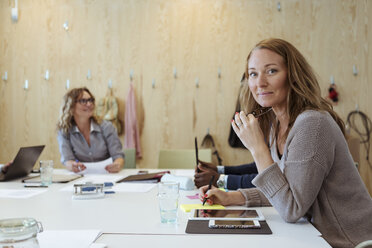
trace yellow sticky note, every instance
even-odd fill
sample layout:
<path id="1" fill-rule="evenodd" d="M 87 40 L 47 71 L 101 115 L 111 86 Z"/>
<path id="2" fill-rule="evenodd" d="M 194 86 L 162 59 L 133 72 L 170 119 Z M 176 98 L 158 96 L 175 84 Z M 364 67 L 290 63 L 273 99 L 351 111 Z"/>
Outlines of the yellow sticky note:
<path id="1" fill-rule="evenodd" d="M 213 205 L 204 205 L 204 206 L 201 204 L 181 204 L 180 208 L 185 212 L 189 212 L 193 209 L 225 209 L 225 207 L 221 205 L 217 204 Z"/>

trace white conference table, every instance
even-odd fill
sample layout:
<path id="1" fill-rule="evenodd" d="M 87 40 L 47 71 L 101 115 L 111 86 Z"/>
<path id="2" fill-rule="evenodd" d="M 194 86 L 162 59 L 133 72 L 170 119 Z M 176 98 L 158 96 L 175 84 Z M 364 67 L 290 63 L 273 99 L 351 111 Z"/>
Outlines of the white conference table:
<path id="1" fill-rule="evenodd" d="M 179 209 L 177 224 L 164 224 L 160 222 L 160 217 L 156 194 L 156 187 L 145 193 L 131 192 L 119 192 L 107 195 L 102 199 L 72 200 L 72 191 L 63 191 L 63 189 L 80 181 L 76 180 L 67 184 L 53 184 L 42 193 L 27 199 L 20 199 L 0 198 L 0 219 L 8 218 L 31 217 L 41 222 L 46 230 L 79 230 L 98 229 L 103 233 L 95 242 L 106 244 L 108 248 L 125 247 L 147 247 L 151 246 L 160 247 L 186 247 L 206 245 L 213 247 L 227 247 L 232 244 L 258 247 L 330 247 L 326 241 L 320 237 L 320 233 L 309 223 L 305 220 L 292 224 L 284 222 L 274 208 L 270 207 L 259 208 L 262 212 L 273 234 L 269 235 L 235 235 L 187 234 L 185 232 L 189 213 L 185 213 Z M 180 204 L 187 203 L 200 203 L 199 199 L 188 199 L 186 195 L 194 195 L 198 190 L 190 191 L 181 190 Z M 20 180 L 0 183 L 0 189 L 25 189 Z M 172 175 L 192 176 L 193 170 L 171 170 Z M 120 176 L 125 177 L 129 175 L 136 174 L 138 170 L 132 169 L 125 169 L 120 172 Z M 149 170 L 150 173 L 159 170 Z"/>

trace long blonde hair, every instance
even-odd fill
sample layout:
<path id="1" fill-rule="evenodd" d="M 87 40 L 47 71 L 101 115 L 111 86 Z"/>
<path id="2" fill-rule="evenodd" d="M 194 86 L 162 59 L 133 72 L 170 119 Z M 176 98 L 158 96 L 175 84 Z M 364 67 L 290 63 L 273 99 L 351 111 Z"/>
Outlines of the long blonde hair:
<path id="1" fill-rule="evenodd" d="M 276 53 L 282 57 L 287 69 L 287 77 L 289 88 L 289 92 L 287 98 L 287 113 L 289 117 L 289 124 L 285 134 L 285 139 L 299 114 L 306 110 L 328 111 L 337 123 L 343 133 L 345 134 L 345 126 L 342 120 L 333 109 L 332 105 L 321 96 L 321 92 L 319 84 L 315 74 L 312 68 L 301 53 L 291 44 L 285 40 L 272 38 L 270 39 L 262 40 L 252 49 L 247 58 L 247 64 L 245 70 L 245 76 L 248 80 L 248 63 L 253 51 L 259 49 L 267 49 Z M 243 112 L 248 113 L 261 107 L 255 100 L 249 89 L 247 79 L 239 97 Z M 269 141 L 270 129 L 274 128 L 273 134 L 275 135 L 278 127 L 278 123 L 272 110 L 269 114 L 263 115 L 258 119 L 266 141 Z"/>
<path id="2" fill-rule="evenodd" d="M 78 99 L 85 91 L 89 94 L 91 98 L 95 99 L 93 95 L 86 87 L 81 87 L 83 88 L 75 88 L 70 90 L 65 94 L 63 98 L 63 102 L 60 109 L 60 114 L 57 125 L 57 129 L 63 131 L 63 133 L 67 134 L 72 126 L 72 125 L 76 124 L 73 115 L 73 111 L 76 105 Z M 101 123 L 101 120 L 94 113 L 91 119 L 97 123 Z"/>

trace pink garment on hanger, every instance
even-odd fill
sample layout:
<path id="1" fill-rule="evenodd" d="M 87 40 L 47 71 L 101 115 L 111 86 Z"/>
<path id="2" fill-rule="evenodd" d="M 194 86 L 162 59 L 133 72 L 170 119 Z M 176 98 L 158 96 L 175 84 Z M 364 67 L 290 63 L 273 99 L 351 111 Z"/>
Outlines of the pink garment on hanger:
<path id="1" fill-rule="evenodd" d="M 140 144 L 139 131 L 136 112 L 136 99 L 135 94 L 132 83 L 131 82 L 129 92 L 127 98 L 125 116 L 125 131 L 124 144 L 124 148 L 135 148 L 136 150 L 136 157 L 138 158 L 142 158 L 142 154 Z"/>

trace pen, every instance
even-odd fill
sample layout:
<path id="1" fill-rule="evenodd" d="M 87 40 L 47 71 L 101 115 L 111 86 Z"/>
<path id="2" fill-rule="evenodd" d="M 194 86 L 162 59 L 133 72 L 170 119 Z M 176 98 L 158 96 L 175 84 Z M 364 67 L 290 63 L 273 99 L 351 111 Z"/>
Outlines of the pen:
<path id="1" fill-rule="evenodd" d="M 195 137 L 195 147 L 196 161 L 196 170 L 199 174 L 200 171 L 198 167 L 199 160 L 198 157 L 198 150 L 197 137 Z"/>
<path id="2" fill-rule="evenodd" d="M 29 188 L 48 188 L 48 186 L 44 185 L 24 185 L 24 187 Z"/>
<path id="3" fill-rule="evenodd" d="M 209 183 L 208 190 L 209 191 L 210 190 L 214 179 L 214 175 L 213 174 Z M 205 202 L 209 199 L 206 197 L 205 197 L 202 204 L 204 207 Z"/>
<path id="4" fill-rule="evenodd" d="M 76 161 L 74 162 L 79 163 L 79 160 L 77 159 L 74 160 Z M 78 165 L 77 166 L 77 170 L 80 171 L 80 169 Z"/>

